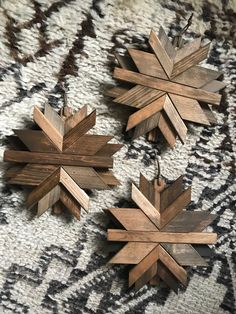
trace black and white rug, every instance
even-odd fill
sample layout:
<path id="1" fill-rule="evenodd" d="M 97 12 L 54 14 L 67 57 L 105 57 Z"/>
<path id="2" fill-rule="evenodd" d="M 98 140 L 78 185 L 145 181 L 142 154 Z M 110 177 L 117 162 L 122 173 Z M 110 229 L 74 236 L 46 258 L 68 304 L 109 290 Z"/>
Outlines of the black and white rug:
<path id="1" fill-rule="evenodd" d="M 0 130 L 1 156 L 6 144 L 6 136 L 12 134 L 12 129 L 26 127 L 31 123 L 33 106 L 48 102 L 55 108 L 61 108 L 63 101 L 63 92 L 59 84 L 63 81 L 68 89 L 68 102 L 75 109 L 87 104 L 98 113 L 95 131 L 101 134 L 113 134 L 116 142 L 124 143 L 122 150 L 115 155 L 114 171 L 122 185 L 110 191 L 92 191 L 90 213 L 79 222 L 67 216 L 55 217 L 48 212 L 38 219 L 24 206 L 24 192 L 21 188 L 8 186 L 2 179 L 0 187 L 0 313 L 63 313 L 170 314 L 197 314 L 236 313 L 236 283 L 235 150 L 236 22 L 236 0 L 32 0 L 2 0 L 0 11 Z M 165 146 L 149 144 L 143 137 L 130 143 L 123 134 L 129 109 L 111 103 L 110 99 L 103 96 L 105 88 L 114 82 L 112 78 L 112 55 L 114 51 L 123 49 L 127 46 L 143 43 L 153 27 L 157 32 L 161 24 L 171 37 L 182 27 L 192 12 L 194 13 L 193 24 L 187 35 L 192 36 L 192 32 L 200 34 L 212 41 L 212 48 L 206 66 L 223 72 L 228 86 L 223 93 L 223 100 L 220 109 L 215 111 L 218 122 L 216 126 L 204 127 L 189 125 L 190 130 L 185 146 L 178 142 L 175 151 Z M 185 183 L 192 186 L 193 194 L 190 209 L 201 209 L 220 215 L 211 228 L 220 235 L 209 269 L 191 269 L 189 287 L 178 295 L 163 287 L 144 287 L 137 293 L 127 290 L 127 273 L 124 266 L 107 266 L 108 256 L 104 246 L 108 221 L 102 210 L 129 200 L 131 179 L 137 182 L 140 170 L 150 179 L 154 177 L 154 153 L 155 149 L 159 155 L 163 175 L 172 180 L 185 173 Z M 1 178 L 6 167 L 1 164 Z"/>

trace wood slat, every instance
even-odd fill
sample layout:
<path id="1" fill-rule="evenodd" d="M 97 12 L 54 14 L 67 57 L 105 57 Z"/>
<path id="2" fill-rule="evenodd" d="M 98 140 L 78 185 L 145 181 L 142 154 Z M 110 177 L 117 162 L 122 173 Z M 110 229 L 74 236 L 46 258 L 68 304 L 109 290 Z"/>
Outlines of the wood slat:
<path id="1" fill-rule="evenodd" d="M 88 109 L 87 105 L 85 105 L 74 114 L 67 118 L 64 123 L 65 123 L 64 129 L 64 133 L 66 134 L 78 124 L 84 119 L 86 118 Z"/>
<path id="2" fill-rule="evenodd" d="M 67 166 L 62 166 L 65 170 L 70 176 L 81 188 L 86 189 L 109 189 L 109 187 L 102 179 L 93 168 L 89 167 Z"/>
<path id="3" fill-rule="evenodd" d="M 70 193 L 81 206 L 87 211 L 88 211 L 89 207 L 89 199 L 88 195 L 83 191 L 69 175 L 63 168 L 61 168 L 60 173 L 60 181 L 64 186 Z"/>
<path id="4" fill-rule="evenodd" d="M 207 117 L 199 104 L 197 100 L 183 97 L 178 95 L 170 94 L 169 95 L 174 105 L 182 119 L 185 120 L 189 121 L 206 125 L 210 125 L 209 121 L 208 121 Z"/>
<path id="5" fill-rule="evenodd" d="M 144 242 L 167 243 L 173 243 L 196 244 L 212 244 L 216 243 L 217 239 L 217 234 L 213 233 L 201 232 L 188 232 L 190 233 L 182 232 L 183 233 L 178 232 L 174 233 L 154 231 L 136 231 L 128 230 L 112 229 L 108 229 L 108 241 L 118 241 L 123 242 L 127 241 L 136 242 Z"/>
<path id="6" fill-rule="evenodd" d="M 162 115 L 158 112 L 140 123 L 140 124 L 135 127 L 135 130 L 132 138 L 133 140 L 147 133 L 157 127 L 159 123 L 160 115 Z"/>
<path id="7" fill-rule="evenodd" d="M 157 245 L 154 243 L 148 243 L 128 242 L 109 262 L 109 264 L 138 264 L 149 252 L 153 250 L 153 248 Z"/>
<path id="8" fill-rule="evenodd" d="M 174 63 L 177 63 L 187 57 L 191 54 L 196 52 L 200 47 L 202 38 L 200 37 L 197 38 L 191 41 L 185 45 L 180 50 L 179 48 L 176 52 L 176 55 L 174 59 Z"/>
<path id="9" fill-rule="evenodd" d="M 182 59 L 176 63 L 175 62 L 171 76 L 172 78 L 185 71 L 195 65 L 196 65 L 205 59 L 206 59 L 209 51 L 210 45 L 212 43 L 209 43 L 201 47 L 196 51 Z"/>
<path id="10" fill-rule="evenodd" d="M 182 143 L 184 143 L 186 138 L 187 130 L 187 128 L 176 109 L 175 108 L 171 100 L 167 94 L 166 96 L 163 108 L 168 117 L 176 131 Z"/>
<path id="11" fill-rule="evenodd" d="M 60 200 L 69 211 L 72 214 L 79 220 L 80 220 L 81 208 L 80 204 L 79 204 L 71 194 L 67 192 L 65 188 L 62 187 L 61 189 L 60 196 Z"/>
<path id="12" fill-rule="evenodd" d="M 44 180 L 54 172 L 58 167 L 59 166 L 51 165 L 31 164 L 26 164 L 19 172 L 19 170 L 13 175 L 12 176 L 8 182 L 8 183 L 13 184 L 19 184 L 29 186 L 37 186 Z"/>
<path id="13" fill-rule="evenodd" d="M 72 129 L 64 136 L 63 149 L 65 151 L 75 142 L 82 136 L 90 130 L 96 123 L 96 110 L 95 110 L 92 112 L 85 118 Z"/>
<path id="14" fill-rule="evenodd" d="M 149 267 L 150 269 L 154 263 L 156 263 L 159 258 L 159 245 L 156 245 L 150 253 L 148 254 L 133 268 L 131 270 L 129 273 L 129 287 L 130 287 L 148 271 Z M 153 270 L 152 277 L 147 280 L 146 283 L 157 273 L 154 271 Z"/>
<path id="15" fill-rule="evenodd" d="M 217 215 L 211 214 L 207 212 L 201 211 L 183 211 L 177 214 L 162 230 L 162 231 L 169 232 L 191 232 L 196 231 L 201 232 L 217 218 Z"/>
<path id="16" fill-rule="evenodd" d="M 118 63 L 122 68 L 127 69 L 134 71 L 138 70 L 137 69 L 132 59 L 133 58 L 131 58 L 127 55 L 125 55 L 125 56 L 115 52 L 114 54 L 116 59 L 118 62 Z"/>
<path id="17" fill-rule="evenodd" d="M 105 183 L 106 184 L 110 186 L 115 186 L 120 184 L 121 183 L 117 180 L 112 171 L 108 170 L 103 170 L 99 169 L 98 171 L 97 169 L 97 172 L 99 176 Z"/>
<path id="18" fill-rule="evenodd" d="M 178 282 L 176 278 L 168 269 L 161 261 L 158 261 L 157 264 L 157 272 L 160 277 L 167 285 L 169 287 L 176 293 L 178 293 L 179 287 L 179 286 Z"/>
<path id="19" fill-rule="evenodd" d="M 126 130 L 127 131 L 131 129 L 148 118 L 149 118 L 156 113 L 162 110 L 165 103 L 166 97 L 166 95 L 164 95 L 143 108 L 137 111 L 131 115 L 129 117 L 127 125 Z"/>
<path id="20" fill-rule="evenodd" d="M 173 69 L 174 64 L 172 58 L 172 54 L 171 56 L 172 50 L 166 50 L 167 47 L 166 41 L 166 37 L 162 28 L 161 28 L 159 33 L 159 37 L 157 37 L 157 36 L 153 30 L 152 29 L 149 38 L 149 43 L 152 49 L 159 61 L 168 77 L 170 77 Z M 171 46 L 169 45 L 168 45 L 169 48 Z"/>
<path id="21" fill-rule="evenodd" d="M 54 205 L 59 200 L 60 196 L 60 187 L 57 185 L 49 192 L 43 197 L 38 201 L 38 205 L 37 214 L 38 217 L 42 215 L 46 210 Z"/>
<path id="22" fill-rule="evenodd" d="M 173 78 L 172 79 L 173 82 L 179 83 L 185 85 L 191 86 L 197 88 L 202 88 L 202 86 L 216 79 L 223 74 L 221 72 L 199 66 L 193 66 L 182 73 Z"/>
<path id="23" fill-rule="evenodd" d="M 132 184 L 132 193 L 131 195 L 132 199 L 148 217 L 154 224 L 158 229 L 160 226 L 160 214 L 147 198 L 144 196 L 134 184 Z"/>
<path id="24" fill-rule="evenodd" d="M 72 154 L 91 156 L 95 155 L 103 146 L 113 138 L 113 136 L 97 135 L 84 134 L 84 135 L 79 138 L 70 146 L 68 148 L 65 153 Z"/>
<path id="25" fill-rule="evenodd" d="M 139 85 L 136 85 L 128 90 L 128 91 L 120 96 L 119 96 L 113 100 L 114 102 L 137 108 L 142 108 L 151 102 L 164 95 L 164 92 L 156 90 L 155 89 Z"/>
<path id="26" fill-rule="evenodd" d="M 58 149 L 60 151 L 62 151 L 63 143 L 63 137 L 60 133 L 51 123 L 43 114 L 37 106 L 35 106 L 34 109 L 34 114 L 33 112 L 35 122 L 38 124 L 38 125 L 50 139 L 53 143 Z"/>
<path id="27" fill-rule="evenodd" d="M 221 95 L 210 92 L 200 89 L 198 89 L 183 85 L 157 78 L 152 77 L 142 74 L 133 72 L 125 69 L 115 68 L 114 73 L 114 78 L 133 83 L 141 85 L 159 90 L 183 96 L 201 101 L 215 105 L 219 105 L 221 99 Z"/>
<path id="28" fill-rule="evenodd" d="M 105 95 L 110 97 L 117 98 L 121 96 L 130 90 L 130 88 L 123 86 L 116 86 L 114 87 L 109 89 L 105 91 Z"/>
<path id="29" fill-rule="evenodd" d="M 190 187 L 184 191 L 179 197 L 177 197 L 175 201 L 162 212 L 161 219 L 161 226 L 162 228 L 168 223 L 191 202 L 191 187 Z"/>
<path id="30" fill-rule="evenodd" d="M 14 130 L 14 132 L 27 147 L 30 151 L 35 152 L 43 152 L 41 151 L 48 152 L 58 152 L 58 150 L 56 146 L 54 146 L 53 142 L 50 140 L 44 132 L 37 130 L 31 130 L 24 129 L 20 130 Z"/>
<path id="31" fill-rule="evenodd" d="M 152 278 L 156 276 L 157 270 L 157 263 L 155 263 L 135 282 L 135 290 L 137 291 L 141 288 L 146 284 L 152 280 Z"/>
<path id="32" fill-rule="evenodd" d="M 26 204 L 28 205 L 26 206 L 30 208 L 33 206 L 37 203 L 57 185 L 60 181 L 60 169 L 58 169 L 55 171 L 48 177 L 35 188 L 28 196 Z"/>
<path id="33" fill-rule="evenodd" d="M 20 151 L 16 151 L 6 150 L 4 153 L 4 161 L 8 161 L 20 163 L 33 163 L 40 164 L 63 165 L 79 166 L 90 167 L 112 168 L 113 164 L 113 159 L 109 157 L 99 156 L 85 156 L 70 154 L 64 154 L 42 153 L 34 152 Z"/>
<path id="34" fill-rule="evenodd" d="M 162 247 L 163 246 L 159 246 L 159 254 L 161 262 L 165 265 L 180 282 L 185 286 L 187 286 L 187 273 L 184 268 L 179 265 Z"/>
<path id="35" fill-rule="evenodd" d="M 58 114 L 50 105 L 46 103 L 44 109 L 44 115 L 45 117 L 50 123 L 61 135 L 62 136 L 64 136 L 64 122 L 63 120 Z"/>
<path id="36" fill-rule="evenodd" d="M 109 211 L 123 226 L 126 230 L 146 231 L 148 230 L 152 231 L 156 231 L 157 229 L 156 227 L 142 211 L 141 209 L 133 208 L 113 208 L 109 209 Z"/>
<path id="37" fill-rule="evenodd" d="M 153 204 L 153 193 L 154 191 L 152 183 L 148 181 L 142 173 L 140 173 L 139 188 L 140 192 Z"/>
<path id="38" fill-rule="evenodd" d="M 189 244 L 165 244 L 167 243 L 163 244 L 162 245 L 167 252 L 174 258 L 176 262 L 182 266 L 208 266 L 207 262 L 203 259 L 195 249 Z"/>
<path id="39" fill-rule="evenodd" d="M 176 131 L 172 125 L 167 119 L 168 119 L 165 114 L 161 113 L 160 116 L 158 126 L 164 137 L 168 143 L 171 147 L 172 148 L 174 148 L 176 142 L 176 138 L 177 134 Z"/>
<path id="40" fill-rule="evenodd" d="M 160 78 L 167 79 L 168 79 L 168 77 L 165 73 L 160 63 L 156 57 L 155 54 L 150 53 L 135 49 L 128 49 L 128 51 L 137 67 L 140 73 Z"/>
<path id="41" fill-rule="evenodd" d="M 210 82 L 201 87 L 204 91 L 205 90 L 212 92 L 218 92 L 222 89 L 226 87 L 227 84 L 221 81 L 215 80 L 214 80 Z"/>
<path id="42" fill-rule="evenodd" d="M 117 152 L 125 145 L 122 144 L 106 144 L 98 151 L 96 153 L 97 156 L 104 156 L 111 157 Z"/>
<path id="43" fill-rule="evenodd" d="M 202 109 L 208 120 L 211 124 L 216 124 L 217 122 L 217 120 L 211 109 L 208 104 L 201 103 L 201 105 L 200 103 Z"/>
<path id="44" fill-rule="evenodd" d="M 160 212 L 162 213 L 164 210 L 166 208 L 172 204 L 176 199 L 176 198 L 180 196 L 183 190 L 183 176 L 180 176 L 170 185 L 163 190 L 160 195 Z"/>

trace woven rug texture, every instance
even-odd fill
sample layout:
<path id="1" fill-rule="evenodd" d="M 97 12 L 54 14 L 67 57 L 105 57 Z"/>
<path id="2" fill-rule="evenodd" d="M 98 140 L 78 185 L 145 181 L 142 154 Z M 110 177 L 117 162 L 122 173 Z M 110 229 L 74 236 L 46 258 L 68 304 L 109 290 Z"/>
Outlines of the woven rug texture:
<path id="1" fill-rule="evenodd" d="M 93 130 L 96 134 L 114 135 L 113 143 L 121 143 L 125 146 L 115 155 L 114 172 L 121 183 L 118 187 L 107 191 L 93 190 L 90 195 L 90 210 L 88 214 L 83 212 L 81 222 L 68 215 L 54 216 L 49 210 L 39 218 L 35 218 L 34 213 L 25 207 L 26 192 L 20 187 L 6 185 L 3 176 L 7 165 L 0 163 L 0 313 L 19 313 L 42 314 L 60 313 L 71 314 L 85 313 L 146 314 L 213 314 L 236 313 L 236 268 L 235 165 L 236 41 L 236 0 L 45 0 L 1 0 L 0 5 L 0 148 L 1 159 L 7 146 L 7 136 L 13 134 L 12 129 L 31 127 L 33 107 L 37 105 L 42 108 L 46 102 L 58 111 L 63 105 L 62 81 L 68 90 L 67 94 L 68 104 L 75 110 L 88 103 L 90 110 L 97 109 L 97 123 Z M 211 51 L 204 65 L 209 68 L 222 71 L 227 87 L 223 92 L 222 105 L 214 110 L 218 125 L 204 127 L 190 123 L 186 142 L 183 146 L 178 139 L 175 150 L 162 143 L 152 144 L 142 137 L 130 143 L 124 131 L 130 109 L 114 103 L 103 94 L 109 85 L 115 84 L 112 75 L 115 51 L 124 51 L 127 46 L 137 47 L 145 42 L 152 28 L 157 32 L 162 24 L 169 37 L 174 36 L 184 25 L 192 12 L 194 13 L 192 25 L 184 38 L 189 39 L 195 34 L 202 34 L 204 38 L 212 41 Z M 103 210 L 110 207 L 122 206 L 130 201 L 131 181 L 138 183 L 140 170 L 149 180 L 155 177 L 155 151 L 159 156 L 162 174 L 171 181 L 183 174 L 186 187 L 192 185 L 192 202 L 187 209 L 208 211 L 219 215 L 209 229 L 219 234 L 218 242 L 214 247 L 215 255 L 210 261 L 208 268 L 189 269 L 189 286 L 177 295 L 163 286 L 157 287 L 146 286 L 137 292 L 128 289 L 127 268 L 121 265 L 106 265 L 109 258 L 106 248 L 106 230 L 109 222 Z"/>

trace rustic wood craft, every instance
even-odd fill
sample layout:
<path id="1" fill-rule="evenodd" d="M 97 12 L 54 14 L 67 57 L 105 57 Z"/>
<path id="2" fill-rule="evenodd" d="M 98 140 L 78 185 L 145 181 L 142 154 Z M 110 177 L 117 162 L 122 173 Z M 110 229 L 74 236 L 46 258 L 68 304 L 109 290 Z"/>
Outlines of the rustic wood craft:
<path id="1" fill-rule="evenodd" d="M 191 202 L 191 187 L 183 191 L 183 178 L 181 175 L 173 184 L 166 186 L 164 180 L 154 180 L 150 183 L 141 173 L 139 188 L 134 184 L 132 184 L 132 199 L 138 206 L 138 208 L 112 208 L 107 211 L 116 224 L 120 225 L 120 229 L 108 229 L 107 241 L 113 241 L 117 242 L 115 248 L 120 243 L 125 243 L 109 262 L 112 264 L 129 264 L 136 265 L 129 271 L 129 286 L 134 285 L 136 290 L 140 289 L 144 285 L 148 283 L 154 285 L 158 284 L 161 280 L 177 293 L 180 284 L 186 286 L 188 281 L 187 274 L 185 266 L 207 266 L 206 262 L 201 255 L 205 255 L 204 251 L 211 250 L 204 244 L 214 244 L 217 239 L 217 233 L 202 232 L 217 216 L 207 212 L 197 211 L 190 211 L 182 210 Z"/>
<path id="2" fill-rule="evenodd" d="M 197 64 L 207 58 L 208 52 L 210 47 L 210 43 L 202 45 L 201 37 L 197 38 L 180 48 L 176 48 L 171 42 L 167 36 L 163 28 L 161 26 L 158 37 L 152 29 L 149 38 L 150 51 L 144 51 L 132 48 L 128 49 L 128 54 L 123 56 L 117 53 L 115 55 L 120 67 L 116 67 L 114 71 L 114 78 L 128 83 L 111 88 L 106 94 L 114 98 L 114 102 L 132 107 L 138 110 L 129 116 L 126 131 L 134 129 L 133 139 L 148 133 L 148 139 L 152 141 L 156 141 L 158 137 L 158 133 L 161 132 L 168 143 L 173 148 L 175 144 L 177 135 L 183 144 L 186 138 L 187 128 L 184 120 L 205 125 L 217 122 L 209 106 L 210 105 L 219 106 L 222 97 L 217 93 L 225 87 L 225 83 L 218 80 L 222 73 L 220 72 L 199 66 Z"/>
<path id="3" fill-rule="evenodd" d="M 9 184 L 19 184 L 25 186 L 30 186 L 34 188 L 28 196 L 27 205 L 30 208 L 38 203 L 38 208 L 37 213 L 39 217 L 43 213 L 52 206 L 55 213 L 61 213 L 66 207 L 76 218 L 80 219 L 80 212 L 81 206 L 88 211 L 89 203 L 89 198 L 83 189 L 106 189 L 119 183 L 109 168 L 112 168 L 113 162 L 112 155 L 120 149 L 123 145 L 107 143 L 112 139 L 112 136 L 85 134 L 96 124 L 96 110 L 88 114 L 86 105 L 73 115 L 70 107 L 63 107 L 60 115 L 46 103 L 44 113 L 44 115 L 36 105 L 34 108 L 34 120 L 41 130 L 14 130 L 15 136 L 8 137 L 13 144 L 14 150 L 6 150 L 4 153 L 4 161 L 16 163 L 15 165 L 7 170 L 6 177 Z"/>

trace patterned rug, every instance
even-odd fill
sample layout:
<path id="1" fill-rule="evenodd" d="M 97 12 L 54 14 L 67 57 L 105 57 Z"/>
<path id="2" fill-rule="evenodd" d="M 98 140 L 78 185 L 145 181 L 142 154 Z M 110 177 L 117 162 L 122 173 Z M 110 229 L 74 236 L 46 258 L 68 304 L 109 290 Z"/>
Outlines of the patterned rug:
<path id="1" fill-rule="evenodd" d="M 80 222 L 67 215 L 55 216 L 48 211 L 38 219 L 24 205 L 25 193 L 20 187 L 8 186 L 1 180 L 0 215 L 0 313 L 89 313 L 144 314 L 195 313 L 213 314 L 220 313 L 236 313 L 236 250 L 235 197 L 235 146 L 236 28 L 236 4 L 235 0 L 36 0 L 2 0 L 0 11 L 0 124 L 1 156 L 7 143 L 6 136 L 12 134 L 12 129 L 28 127 L 31 123 L 33 105 L 42 106 L 47 102 L 59 110 L 63 104 L 62 81 L 68 89 L 68 102 L 75 109 L 87 104 L 98 112 L 97 124 L 93 131 L 100 134 L 113 134 L 117 143 L 123 143 L 124 147 L 115 156 L 114 172 L 122 184 L 111 191 L 92 191 L 90 211 Z M 197 33 L 212 41 L 212 48 L 206 66 L 223 72 L 225 81 L 228 85 L 223 94 L 221 109 L 214 111 L 218 121 L 217 126 L 203 127 L 189 124 L 189 132 L 185 146 L 178 141 L 176 149 L 172 150 L 161 143 L 151 145 L 143 137 L 130 143 L 123 132 L 126 124 L 128 109 L 114 104 L 104 94 L 104 90 L 112 83 L 113 52 L 123 50 L 126 46 L 143 44 L 153 27 L 157 32 L 161 24 L 171 37 L 184 26 L 192 11 L 194 15 L 192 27 L 186 34 L 187 38 Z M 138 182 L 139 170 L 151 180 L 155 174 L 155 151 L 159 154 L 162 174 L 171 181 L 184 173 L 186 186 L 192 185 L 192 202 L 189 209 L 202 209 L 219 215 L 211 229 L 219 233 L 219 240 L 214 248 L 215 254 L 207 268 L 191 269 L 189 287 L 177 295 L 164 287 L 144 287 L 136 293 L 127 289 L 127 272 L 124 266 L 107 266 L 108 253 L 105 248 L 107 219 L 102 210 L 129 202 L 131 181 Z M 1 165 L 1 178 L 5 170 L 5 165 Z"/>

